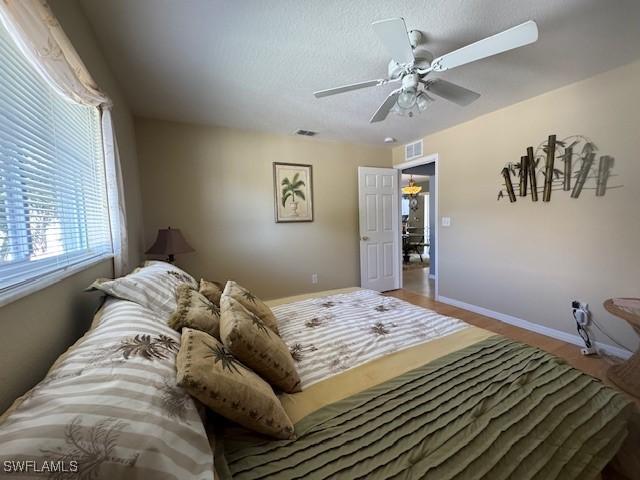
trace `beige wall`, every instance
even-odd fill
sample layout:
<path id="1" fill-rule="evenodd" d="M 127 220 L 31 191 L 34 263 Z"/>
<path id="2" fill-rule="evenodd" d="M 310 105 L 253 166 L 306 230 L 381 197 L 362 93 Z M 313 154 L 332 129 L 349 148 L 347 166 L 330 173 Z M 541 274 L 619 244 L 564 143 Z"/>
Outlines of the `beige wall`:
<path id="1" fill-rule="evenodd" d="M 113 275 L 112 261 L 105 261 L 40 291 L 0 308 L 0 323 L 2 330 L 0 341 L 0 410 L 4 410 L 16 398 L 40 380 L 57 357 L 87 329 L 98 301 L 97 295 L 82 292 L 96 277 Z M 142 221 L 135 142 L 132 117 L 122 94 L 101 53 L 91 30 L 76 0 L 48 0 L 51 7 L 96 81 L 114 100 L 114 119 L 118 138 L 125 181 L 132 259 L 134 263 L 140 262 L 142 247 Z"/>
<path id="2" fill-rule="evenodd" d="M 222 280 L 232 278 L 252 289 L 261 297 L 270 298 L 359 284 L 359 258 L 357 188 L 357 165 L 391 166 L 391 151 L 387 149 L 326 142 L 295 137 L 140 119 L 136 119 L 137 142 L 141 166 L 146 238 L 148 246 L 153 242 L 158 228 L 169 226 L 180 228 L 197 253 L 178 256 L 178 263 L 196 276 Z M 310 223 L 288 224 L 274 222 L 274 208 L 272 162 L 289 162 L 313 165 L 314 222 Z M 318 273 L 319 284 L 311 285 L 311 273 Z"/>
<path id="3" fill-rule="evenodd" d="M 426 137 L 424 141 L 425 153 L 439 153 L 439 215 L 452 217 L 451 228 L 439 227 L 440 295 L 513 316 L 573 334 L 575 330 L 570 314 L 570 300 L 579 299 L 590 303 L 595 318 L 608 332 L 631 348 L 637 344 L 637 337 L 624 322 L 606 313 L 601 305 L 604 299 L 615 296 L 640 297 L 640 97 L 640 63 L 633 63 L 475 119 L 471 121 Z M 595 198 L 593 191 L 584 191 L 579 199 L 570 199 L 565 192 L 554 192 L 550 203 L 495 201 L 501 182 L 500 171 L 506 162 L 517 160 L 528 145 L 539 145 L 550 134 L 557 134 L 559 139 L 574 134 L 581 134 L 593 139 L 602 153 L 615 156 L 614 177 L 609 184 L 623 183 L 625 188 L 609 190 L 603 198 Z M 395 164 L 403 160 L 403 148 L 395 148 L 393 154 Z M 612 343 L 599 334 L 604 343 Z"/>

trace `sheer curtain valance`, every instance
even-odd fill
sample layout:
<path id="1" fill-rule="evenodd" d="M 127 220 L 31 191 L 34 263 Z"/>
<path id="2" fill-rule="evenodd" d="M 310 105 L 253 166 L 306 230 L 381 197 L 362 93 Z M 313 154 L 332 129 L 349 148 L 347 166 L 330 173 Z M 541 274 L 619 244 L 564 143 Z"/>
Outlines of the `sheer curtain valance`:
<path id="1" fill-rule="evenodd" d="M 99 108 L 101 112 L 102 131 L 107 190 L 114 257 L 114 272 L 117 277 L 129 270 L 126 217 L 120 161 L 111 112 L 112 103 L 108 96 L 98 87 L 47 4 L 45 0 L 0 0 L 0 19 L 19 49 L 50 86 L 61 95 L 69 100 L 80 104 Z"/>

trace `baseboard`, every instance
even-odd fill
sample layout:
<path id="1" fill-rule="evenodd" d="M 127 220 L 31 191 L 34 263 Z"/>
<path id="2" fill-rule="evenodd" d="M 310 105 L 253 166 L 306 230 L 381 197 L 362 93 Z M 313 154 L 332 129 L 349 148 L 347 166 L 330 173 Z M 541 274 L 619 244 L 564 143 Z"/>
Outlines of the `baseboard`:
<path id="1" fill-rule="evenodd" d="M 512 316 L 467 303 L 454 299 L 442 296 L 438 296 L 437 301 L 470 311 L 531 331 L 576 345 L 582 347 L 584 343 L 580 336 L 571 334 Z M 597 348 L 605 353 L 621 358 L 626 359 L 633 354 L 624 349 L 599 342 L 596 343 Z"/>

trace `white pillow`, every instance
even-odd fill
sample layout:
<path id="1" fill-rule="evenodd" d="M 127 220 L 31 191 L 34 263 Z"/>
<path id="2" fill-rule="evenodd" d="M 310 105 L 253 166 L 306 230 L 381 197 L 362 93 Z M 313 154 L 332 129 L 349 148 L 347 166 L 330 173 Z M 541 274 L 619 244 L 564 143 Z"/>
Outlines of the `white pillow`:
<path id="1" fill-rule="evenodd" d="M 149 261 L 141 268 L 136 269 L 128 275 L 115 279 L 98 279 L 90 286 L 88 290 L 99 290 L 110 296 L 134 302 L 157 313 L 165 320 L 177 309 L 177 288 L 181 285 L 186 283 L 196 290 L 199 286 L 193 277 L 177 267 L 165 262 L 157 261 Z"/>

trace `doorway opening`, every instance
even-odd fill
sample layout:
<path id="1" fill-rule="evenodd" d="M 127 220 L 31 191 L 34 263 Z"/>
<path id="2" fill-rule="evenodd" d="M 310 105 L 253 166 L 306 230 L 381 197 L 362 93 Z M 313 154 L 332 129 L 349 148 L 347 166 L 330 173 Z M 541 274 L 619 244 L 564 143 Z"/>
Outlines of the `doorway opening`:
<path id="1" fill-rule="evenodd" d="M 436 252 L 437 232 L 437 196 L 436 192 L 437 182 L 437 156 L 430 156 L 395 166 L 401 173 L 400 187 L 402 252 L 402 288 L 433 299 L 437 299 L 437 256 Z M 412 185 L 413 189 L 403 188 Z"/>

